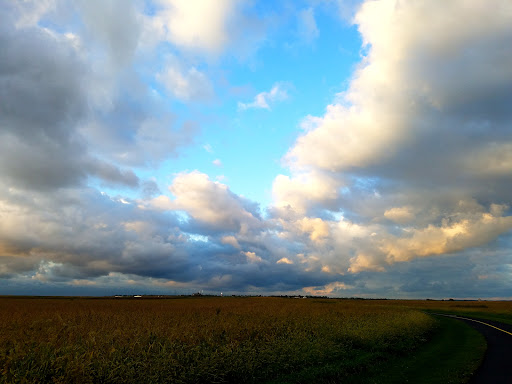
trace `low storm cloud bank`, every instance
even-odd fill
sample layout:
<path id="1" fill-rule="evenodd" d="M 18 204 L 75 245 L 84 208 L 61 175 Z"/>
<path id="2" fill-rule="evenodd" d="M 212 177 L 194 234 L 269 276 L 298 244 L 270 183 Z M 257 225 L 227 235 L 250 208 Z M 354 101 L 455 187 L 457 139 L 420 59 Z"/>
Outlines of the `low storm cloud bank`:
<path id="1" fill-rule="evenodd" d="M 362 58 L 343 93 L 338 94 L 322 116 L 304 116 L 301 131 L 283 159 L 288 174 L 277 174 L 272 185 L 272 204 L 267 207 L 233 192 L 228 185 L 198 170 L 187 170 L 173 175 L 164 191 L 144 172 L 179 157 L 182 150 L 192 146 L 205 121 L 172 109 L 153 91 L 157 86 L 181 101 L 192 104 L 215 102 L 215 90 L 199 64 L 183 57 L 219 58 L 228 50 L 254 55 L 265 36 L 245 5 L 225 0 L 211 15 L 211 22 L 199 24 L 197 11 L 163 0 L 150 12 L 130 2 L 0 2 L 0 47 L 3 53 L 0 67 L 0 286 L 5 293 L 108 294 L 118 292 L 178 293 L 194 291 L 243 293 L 301 293 L 342 296 L 401 297 L 510 297 L 512 274 L 512 194 L 512 4 L 506 1 L 469 2 L 460 0 L 441 4 L 430 1 L 369 1 L 360 5 L 353 19 L 363 39 Z M 234 36 L 249 36 L 254 52 L 248 52 Z M 241 109 L 257 109 L 258 98 Z M 155 53 L 165 48 L 171 52 L 162 58 Z M 271 109 L 260 101 L 259 109 Z"/>

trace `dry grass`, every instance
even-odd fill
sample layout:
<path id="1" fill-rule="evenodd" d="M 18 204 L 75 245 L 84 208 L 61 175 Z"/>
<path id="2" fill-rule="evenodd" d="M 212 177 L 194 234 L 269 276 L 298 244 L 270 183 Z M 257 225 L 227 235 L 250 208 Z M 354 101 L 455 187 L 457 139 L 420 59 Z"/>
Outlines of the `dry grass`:
<path id="1" fill-rule="evenodd" d="M 421 343 L 433 325 L 433 321 L 429 316 L 409 308 L 392 306 L 378 302 L 362 301 L 268 298 L 192 298 L 170 299 L 57 299 L 1 298 L 0 303 L 0 365 L 2 382 L 103 383 L 151 382 L 194 383 L 257 383 L 293 376 L 293 381 L 301 382 L 300 372 L 314 372 L 320 366 L 335 365 L 338 377 L 361 371 L 367 366 L 388 356 L 407 353 Z"/>

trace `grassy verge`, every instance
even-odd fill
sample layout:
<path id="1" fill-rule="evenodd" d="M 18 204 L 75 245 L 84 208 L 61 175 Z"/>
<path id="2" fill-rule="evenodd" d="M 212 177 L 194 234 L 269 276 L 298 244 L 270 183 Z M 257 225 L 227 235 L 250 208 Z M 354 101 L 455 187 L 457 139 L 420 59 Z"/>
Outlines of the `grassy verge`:
<path id="1" fill-rule="evenodd" d="M 354 379 L 344 381 L 353 384 L 372 383 L 376 384 L 397 383 L 435 384 L 460 383 L 466 383 L 480 364 L 486 349 L 486 344 L 483 336 L 465 323 L 449 318 L 440 317 L 436 318 L 438 325 L 432 335 L 430 341 L 411 355 L 392 359 L 375 366 L 370 370 Z"/>

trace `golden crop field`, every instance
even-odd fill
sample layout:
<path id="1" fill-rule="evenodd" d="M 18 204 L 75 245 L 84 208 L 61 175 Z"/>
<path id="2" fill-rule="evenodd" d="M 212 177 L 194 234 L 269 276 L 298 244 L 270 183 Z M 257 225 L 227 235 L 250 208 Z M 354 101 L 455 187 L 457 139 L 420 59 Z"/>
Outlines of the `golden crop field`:
<path id="1" fill-rule="evenodd" d="M 300 378 L 330 367 L 341 377 L 362 371 L 366 367 L 391 355 L 406 354 L 422 343 L 435 322 L 430 316 L 411 308 L 392 306 L 387 302 L 373 301 L 318 299 L 203 297 L 198 298 L 150 299 L 22 298 L 0 298 L 0 365 L 2 382 L 74 383 L 255 383 L 286 380 L 301 382 Z"/>

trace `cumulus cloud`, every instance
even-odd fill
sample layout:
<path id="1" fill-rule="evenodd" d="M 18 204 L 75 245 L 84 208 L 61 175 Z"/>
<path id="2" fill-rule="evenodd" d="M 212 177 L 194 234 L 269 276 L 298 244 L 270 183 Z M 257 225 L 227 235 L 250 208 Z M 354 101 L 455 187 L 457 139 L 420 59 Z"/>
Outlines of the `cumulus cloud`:
<path id="1" fill-rule="evenodd" d="M 3 260 L 12 260 L 7 264 L 11 273 L 29 273 L 34 270 L 41 275 L 40 265 L 45 265 L 44 271 L 52 270 L 53 279 L 84 278 L 105 275 L 113 271 L 124 273 L 137 273 L 143 275 L 152 275 L 162 263 L 168 262 L 182 264 L 184 256 L 169 239 L 177 223 L 176 219 L 166 218 L 167 224 L 155 224 L 155 220 L 142 211 L 138 211 L 132 204 L 125 204 L 120 200 L 114 200 L 103 194 L 90 190 L 59 190 L 49 196 L 42 193 L 28 193 L 10 188 L 5 190 L 0 197 L 2 217 L 0 228 L 1 255 Z M 170 230 L 161 225 L 170 225 Z"/>
<path id="2" fill-rule="evenodd" d="M 322 287 L 305 287 L 304 290 L 307 293 L 313 295 L 330 295 L 334 293 L 338 293 L 345 291 L 349 286 L 342 282 L 334 282 L 326 285 Z"/>
<path id="3" fill-rule="evenodd" d="M 343 184 L 350 190 L 362 187 L 360 183 L 365 181 L 398 197 L 398 188 L 412 188 L 423 186 L 428 179 L 435 190 L 468 188 L 463 193 L 481 193 L 480 179 L 496 173 L 502 175 L 507 168 L 506 148 L 510 139 L 505 126 L 510 117 L 500 106 L 512 96 L 497 82 L 510 82 L 510 56 L 502 49 L 511 32 L 506 26 L 508 18 L 507 12 L 497 12 L 491 7 L 474 4 L 466 6 L 458 2 L 450 3 L 450 10 L 440 16 L 436 5 L 427 2 L 407 3 L 385 1 L 365 3 L 355 17 L 368 52 L 339 102 L 328 106 L 323 117 L 308 117 L 303 124 L 307 129 L 286 157 L 292 169 L 304 169 L 328 172 L 339 180 L 332 193 L 333 198 Z M 385 217 L 402 224 L 415 218 L 410 207 L 387 206 L 381 208 Z M 452 16 L 460 6 L 468 23 L 453 23 Z M 285 179 L 279 175 L 274 186 L 277 196 L 281 195 Z M 491 27 L 481 17 L 481 11 L 495 21 Z M 489 56 L 496 59 L 497 67 L 488 68 Z M 307 198 L 297 193 L 296 207 Z M 453 179 L 452 174 L 464 174 L 460 180 Z M 377 196 L 387 203 L 386 196 Z M 477 160 L 468 154 L 478 154 Z M 424 29 L 429 29 L 430 33 L 425 36 Z M 499 1 L 498 8 L 506 6 Z M 496 103 L 492 107 L 489 97 Z M 477 50 L 479 58 L 473 56 Z"/>
<path id="4" fill-rule="evenodd" d="M 203 50 L 209 53 L 219 53 L 229 41 L 229 36 L 228 25 L 236 10 L 236 2 L 232 0 L 224 0 L 218 1 L 214 0 L 200 1 L 168 0 L 161 0 L 157 2 L 160 8 L 154 21 L 155 27 L 167 39 L 177 45 L 189 49 L 198 49 Z"/>
<path id="5" fill-rule="evenodd" d="M 292 176 L 279 175 L 275 178 L 272 189 L 274 201 L 274 208 L 281 216 L 298 215 L 303 215 L 316 206 L 330 206 L 337 200 L 342 183 L 339 179 L 324 172 L 311 171 L 311 172 L 300 173 Z"/>
<path id="6" fill-rule="evenodd" d="M 508 156 L 511 137 L 507 129 L 512 117 L 502 106 L 512 100 L 512 94 L 498 83 L 509 84 L 512 56 L 506 53 L 505 43 L 512 33 L 505 25 L 510 21 L 504 2 L 497 2 L 494 6 L 453 2 L 441 15 L 436 5 L 429 2 L 406 3 L 393 1 L 364 2 L 354 19 L 362 35 L 366 49 L 364 58 L 355 72 L 347 90 L 338 96 L 321 117 L 307 116 L 301 124 L 305 130 L 284 158 L 293 176 L 278 175 L 273 183 L 274 215 L 281 218 L 284 238 L 301 239 L 306 267 L 339 274 L 389 271 L 393 264 L 424 257 L 466 252 L 475 247 L 483 247 L 510 232 L 509 199 L 503 193 L 510 184 L 510 160 Z M 481 13 L 493 21 L 492 27 L 481 17 Z M 468 21 L 461 24 L 460 13 Z"/>
<path id="7" fill-rule="evenodd" d="M 166 66 L 162 72 L 158 73 L 156 77 L 159 82 L 163 83 L 169 93 L 179 100 L 186 102 L 190 101 L 199 102 L 203 102 L 212 100 L 214 93 L 213 85 L 206 75 L 194 67 L 187 68 L 175 59 L 169 59 Z"/>
<path id="8" fill-rule="evenodd" d="M 349 170 L 355 167 L 365 167 L 388 159 L 407 146 L 421 144 L 410 140 L 428 139 L 437 133 L 449 138 L 466 133 L 475 127 L 468 126 L 467 116 L 459 108 L 464 106 L 469 114 L 473 115 L 484 108 L 492 108 L 492 117 L 502 117 L 494 113 L 508 96 L 498 84 L 500 80 L 507 82 L 510 77 L 507 56 L 502 49 L 510 32 L 505 26 L 507 18 L 505 10 L 498 12 L 491 7 L 474 4 L 466 7 L 455 1 L 440 17 L 436 6 L 423 3 L 400 4 L 393 1 L 364 3 L 355 18 L 369 52 L 356 72 L 348 90 L 342 96 L 342 103 L 330 105 L 322 118 L 314 121 L 315 128 L 300 137 L 289 155 L 300 166 L 310 165 L 332 170 Z M 451 16 L 460 7 L 468 21 L 465 25 L 454 23 Z M 496 107 L 491 107 L 487 92 L 496 86 Z M 498 64 L 492 71 L 485 69 L 488 57 L 495 57 Z M 478 16 L 482 12 L 496 21 L 491 28 Z M 457 122 L 457 131 L 447 132 L 444 125 Z M 466 56 L 478 49 L 482 55 L 471 59 Z M 322 147 L 322 151 L 308 151 L 312 147 Z M 493 44 L 486 46 L 483 42 L 490 38 Z M 424 33 L 424 27 L 431 31 L 427 38 Z M 427 131 L 425 125 L 436 128 L 432 131 Z M 419 116 L 428 116 L 428 120 L 421 120 Z M 478 110 L 471 110 L 474 104 Z"/>
<path id="9" fill-rule="evenodd" d="M 156 197 L 151 203 L 152 206 L 163 209 L 184 211 L 196 220 L 209 226 L 213 229 L 220 230 L 238 231 L 244 233 L 252 229 L 257 229 L 263 226 L 257 207 L 249 201 L 232 193 L 226 185 L 209 179 L 208 175 L 195 171 L 188 173 L 180 173 L 174 179 L 169 189 L 174 196 L 173 200 L 165 196 Z"/>
<path id="10" fill-rule="evenodd" d="M 249 103 L 245 103 L 239 102 L 238 105 L 239 110 L 256 109 L 263 109 L 270 110 L 272 104 L 288 99 L 287 86 L 283 83 L 275 83 L 269 92 L 262 92 L 256 95 L 253 101 Z"/>
<path id="11" fill-rule="evenodd" d="M 225 236 L 221 238 L 221 243 L 224 244 L 228 244 L 234 247 L 235 248 L 240 249 L 240 245 L 238 242 L 238 241 L 235 236 L 231 235 L 227 236 Z"/>
<path id="12" fill-rule="evenodd" d="M 406 261 L 415 256 L 427 256 L 451 253 L 468 248 L 486 244 L 500 235 L 512 229 L 512 216 L 502 217 L 501 214 L 504 211 L 492 205 L 491 211 L 464 218 L 460 221 L 450 222 L 445 218 L 440 226 L 430 225 L 426 228 L 410 230 L 408 234 L 401 238 L 390 239 L 384 242 L 382 249 L 387 255 L 388 262 L 397 261 Z M 497 212 L 495 214 L 491 213 L 493 211 Z"/>
<path id="13" fill-rule="evenodd" d="M 404 224 L 410 221 L 414 218 L 413 209 L 410 207 L 404 206 L 406 207 L 395 207 L 388 209 L 384 212 L 384 216 L 389 219 L 400 224 Z"/>
<path id="14" fill-rule="evenodd" d="M 264 41 L 269 22 L 267 16 L 271 20 L 274 16 L 272 10 L 262 15 L 250 11 L 255 7 L 253 3 L 248 1 L 222 0 L 191 1 L 179 0 L 154 0 L 154 14 L 145 17 L 143 40 L 147 46 L 155 46 L 162 42 L 170 43 L 178 50 L 186 54 L 198 55 L 210 59 L 218 58 L 222 54 L 227 54 L 235 56 L 239 59 L 245 60 L 255 53 Z"/>
<path id="15" fill-rule="evenodd" d="M 242 252 L 242 254 L 246 256 L 248 262 L 251 263 L 260 263 L 262 262 L 262 258 L 257 255 L 253 252 Z"/>
<path id="16" fill-rule="evenodd" d="M 306 217 L 298 221 L 299 227 L 302 232 L 308 234 L 310 238 L 313 242 L 320 242 L 324 239 L 329 236 L 329 227 L 328 223 L 319 218 L 310 218 Z"/>

